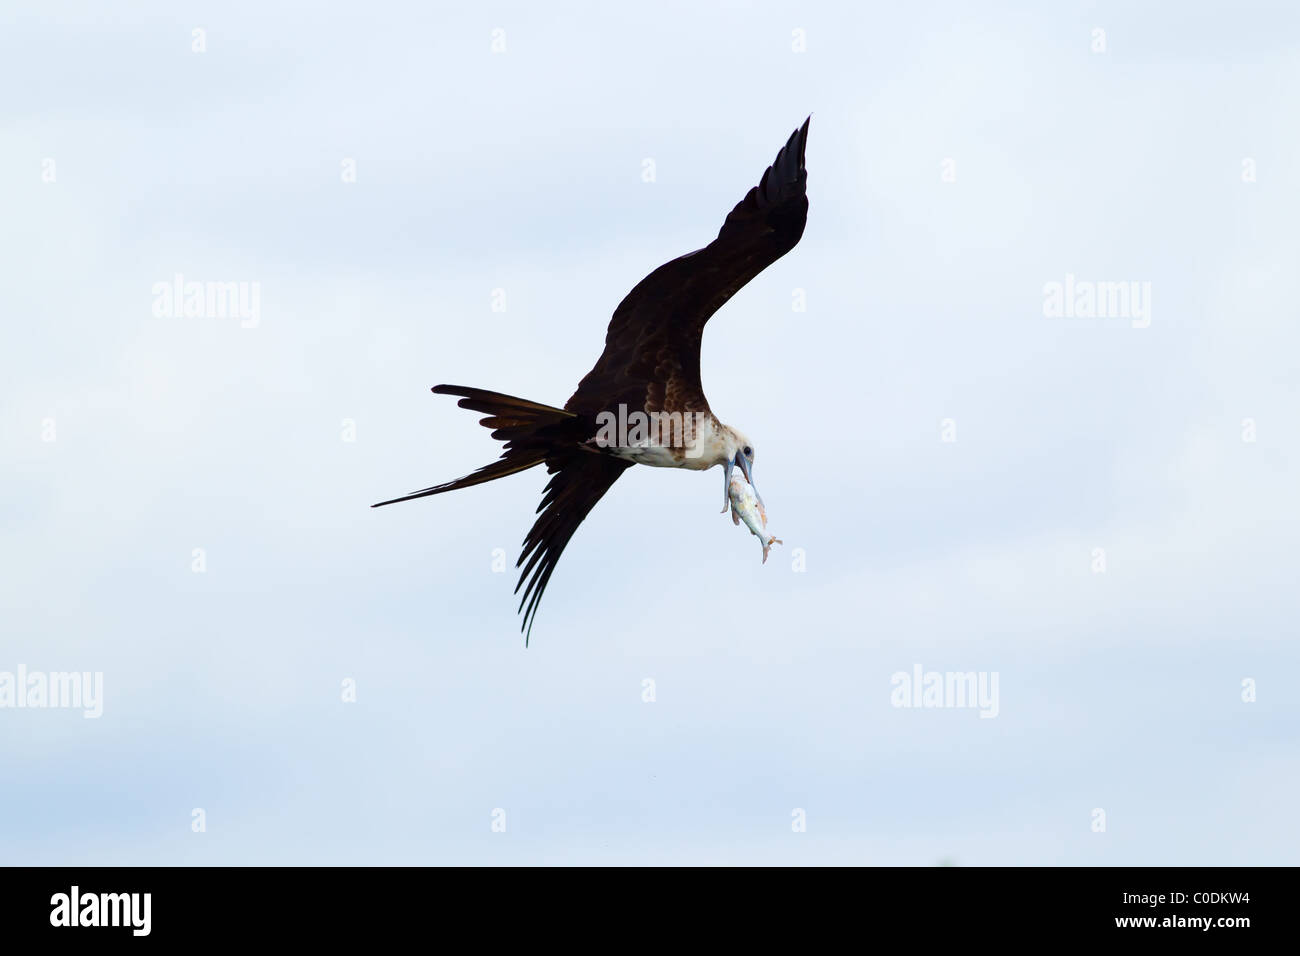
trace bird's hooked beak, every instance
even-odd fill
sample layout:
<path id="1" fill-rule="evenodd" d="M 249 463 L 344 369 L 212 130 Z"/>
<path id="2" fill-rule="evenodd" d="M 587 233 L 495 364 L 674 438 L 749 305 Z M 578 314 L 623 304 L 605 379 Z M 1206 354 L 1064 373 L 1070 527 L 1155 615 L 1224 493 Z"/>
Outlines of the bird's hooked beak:
<path id="1" fill-rule="evenodd" d="M 765 508 L 761 497 L 753 480 L 751 466 L 748 460 L 742 452 L 738 452 L 735 457 L 735 462 L 741 469 L 747 481 L 753 489 L 760 508 Z"/>
<path id="2" fill-rule="evenodd" d="M 733 459 L 727 460 L 724 464 L 724 507 L 721 511 L 726 512 L 730 504 L 730 484 L 734 466 L 739 466 L 747 482 L 751 485 L 760 508 L 765 508 L 761 496 L 758 492 L 753 480 L 750 463 L 743 453 L 738 451 Z"/>

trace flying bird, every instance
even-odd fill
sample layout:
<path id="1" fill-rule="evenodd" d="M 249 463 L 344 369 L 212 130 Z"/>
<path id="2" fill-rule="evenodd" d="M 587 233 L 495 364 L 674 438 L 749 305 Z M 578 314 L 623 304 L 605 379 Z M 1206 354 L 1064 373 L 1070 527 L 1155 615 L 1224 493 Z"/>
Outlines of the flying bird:
<path id="1" fill-rule="evenodd" d="M 742 287 L 797 244 L 805 228 L 807 212 L 805 150 L 810 117 L 790 137 L 754 188 L 729 212 L 716 238 L 703 248 L 670 261 L 651 272 L 620 302 L 609 324 L 603 353 L 562 408 L 473 387 L 437 384 L 432 392 L 460 397 L 458 406 L 487 415 L 479 421 L 504 445 L 500 458 L 461 478 L 380 503 L 376 507 L 457 490 L 512 475 L 543 464 L 551 475 L 516 566 L 523 567 L 514 593 L 524 588 L 519 607 L 527 643 L 540 601 L 558 561 L 577 528 L 620 476 L 635 464 L 701 470 L 724 466 L 724 512 L 734 467 L 738 467 L 752 486 L 755 444 L 739 430 L 721 423 L 711 410 L 700 380 L 700 344 L 706 321 Z"/>

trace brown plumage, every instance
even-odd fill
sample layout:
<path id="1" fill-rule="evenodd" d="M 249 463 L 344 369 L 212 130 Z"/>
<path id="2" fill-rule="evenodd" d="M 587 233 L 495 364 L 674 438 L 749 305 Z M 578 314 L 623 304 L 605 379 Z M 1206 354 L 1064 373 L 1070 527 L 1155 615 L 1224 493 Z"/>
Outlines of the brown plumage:
<path id="1" fill-rule="evenodd" d="M 704 326 L 712 315 L 752 278 L 795 246 L 803 233 L 807 212 L 805 151 L 809 120 L 791 136 L 760 180 L 730 212 L 716 238 L 705 247 L 664 264 L 645 277 L 621 302 L 610 321 L 603 353 L 562 409 L 482 389 L 447 385 L 433 387 L 434 393 L 460 396 L 459 406 L 486 414 L 480 421 L 504 447 L 500 458 L 465 477 L 373 505 L 379 506 L 468 487 L 544 464 L 551 475 L 537 512 L 541 512 L 524 540 L 517 566 L 523 566 L 515 593 L 527 583 L 518 609 L 524 613 L 521 628 L 528 636 L 542 595 L 562 553 L 577 528 L 622 473 L 634 463 L 613 450 L 592 446 L 599 414 L 623 409 L 687 414 L 700 413 L 724 430 L 711 412 L 700 380 L 700 348 Z"/>
<path id="2" fill-rule="evenodd" d="M 716 239 L 704 248 L 672 260 L 649 273 L 618 305 L 608 327 L 604 352 L 564 407 L 593 414 L 621 403 L 648 411 L 703 411 L 709 408 L 700 379 L 700 353 L 703 330 L 709 318 L 743 286 L 796 245 L 804 230 L 807 212 L 805 150 L 810 117 L 790 138 L 760 180 L 729 213 Z"/>

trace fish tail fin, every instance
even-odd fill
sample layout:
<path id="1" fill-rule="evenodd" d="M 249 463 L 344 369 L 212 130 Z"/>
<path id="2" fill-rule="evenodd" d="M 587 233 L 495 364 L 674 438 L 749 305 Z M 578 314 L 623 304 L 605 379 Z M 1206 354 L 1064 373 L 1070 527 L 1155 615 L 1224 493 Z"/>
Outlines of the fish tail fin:
<path id="1" fill-rule="evenodd" d="M 563 424 L 578 417 L 566 410 L 491 391 L 463 386 L 439 385 L 432 388 L 433 393 L 460 396 L 458 406 L 486 414 L 479 423 L 492 430 L 492 437 L 505 443 L 501 457 L 466 476 L 372 505 L 376 507 L 469 487 L 521 472 L 544 462 L 553 448 L 563 440 Z"/>

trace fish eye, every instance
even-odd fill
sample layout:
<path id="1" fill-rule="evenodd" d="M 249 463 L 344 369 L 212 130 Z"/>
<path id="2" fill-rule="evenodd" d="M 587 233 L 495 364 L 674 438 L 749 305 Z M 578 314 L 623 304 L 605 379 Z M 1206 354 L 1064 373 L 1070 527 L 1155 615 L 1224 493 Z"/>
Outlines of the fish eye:
<path id="1" fill-rule="evenodd" d="M 753 458 L 753 449 L 749 446 L 745 446 L 743 449 L 743 454 L 748 458 Z"/>

